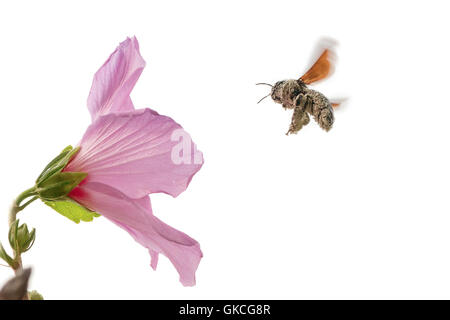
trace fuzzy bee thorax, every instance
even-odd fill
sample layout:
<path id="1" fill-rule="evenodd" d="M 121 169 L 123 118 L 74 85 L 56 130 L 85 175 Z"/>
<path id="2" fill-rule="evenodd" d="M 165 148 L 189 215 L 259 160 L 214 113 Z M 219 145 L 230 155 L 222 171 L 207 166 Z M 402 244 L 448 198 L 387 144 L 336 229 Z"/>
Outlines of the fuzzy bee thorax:
<path id="1" fill-rule="evenodd" d="M 300 80 L 285 80 L 277 82 L 273 87 L 271 94 L 271 98 L 276 102 L 282 104 L 286 108 L 290 109 L 294 108 L 294 101 L 297 96 L 302 93 L 306 93 L 307 89 L 306 85 Z"/>

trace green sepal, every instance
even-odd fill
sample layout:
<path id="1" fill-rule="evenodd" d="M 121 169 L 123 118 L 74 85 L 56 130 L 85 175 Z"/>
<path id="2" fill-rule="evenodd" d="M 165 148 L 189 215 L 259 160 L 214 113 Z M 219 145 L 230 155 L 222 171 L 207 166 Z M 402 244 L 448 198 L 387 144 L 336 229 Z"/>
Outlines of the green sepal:
<path id="1" fill-rule="evenodd" d="M 24 243 L 24 246 L 25 250 L 21 252 L 25 252 L 29 250 L 33 245 L 35 241 L 36 235 L 36 230 L 34 227 L 30 233 L 29 233 L 27 242 Z"/>
<path id="2" fill-rule="evenodd" d="M 38 186 L 44 181 L 53 175 L 62 171 L 68 163 L 79 150 L 79 147 L 74 148 L 70 145 L 62 150 L 62 152 L 56 157 L 47 165 L 39 176 L 36 181 L 36 185 Z"/>
<path id="3" fill-rule="evenodd" d="M 61 172 L 54 174 L 39 184 L 36 191 L 40 198 L 45 201 L 50 200 L 56 200 L 60 198 L 64 197 L 72 191 L 87 175 L 87 173 L 79 172 Z"/>
<path id="4" fill-rule="evenodd" d="M 8 235 L 8 238 L 11 248 L 16 249 L 16 241 L 17 237 L 19 220 L 17 219 L 11 224 Z"/>
<path id="5" fill-rule="evenodd" d="M 34 228 L 30 233 L 26 224 L 19 225 L 19 220 L 15 220 L 11 226 L 9 232 L 9 242 L 11 246 L 14 250 L 18 252 L 23 253 L 27 251 L 31 248 L 35 241 L 36 230 Z"/>
<path id="6" fill-rule="evenodd" d="M 1 258 L 9 265 L 13 268 L 15 268 L 17 264 L 14 259 L 9 256 L 6 252 L 4 248 L 0 242 L 0 258 Z"/>
<path id="7" fill-rule="evenodd" d="M 44 180 L 45 177 L 48 176 L 49 170 L 52 168 L 68 154 L 73 148 L 73 147 L 69 145 L 64 149 L 63 149 L 61 153 L 50 162 L 44 169 L 39 176 L 36 181 L 36 185 L 37 184 L 43 180 Z"/>
<path id="8" fill-rule="evenodd" d="M 97 213 L 88 209 L 77 202 L 73 200 L 66 196 L 65 198 L 54 201 L 44 201 L 46 204 L 62 215 L 68 218 L 78 224 L 81 221 L 88 222 L 92 221 L 94 217 L 98 217 L 101 216 Z"/>

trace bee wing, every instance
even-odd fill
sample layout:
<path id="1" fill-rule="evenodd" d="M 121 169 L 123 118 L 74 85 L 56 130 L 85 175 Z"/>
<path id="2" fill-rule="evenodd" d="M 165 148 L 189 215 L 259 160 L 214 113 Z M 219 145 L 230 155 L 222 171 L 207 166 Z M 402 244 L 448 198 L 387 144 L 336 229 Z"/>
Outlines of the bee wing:
<path id="1" fill-rule="evenodd" d="M 332 108 L 334 109 L 340 106 L 341 104 L 341 102 L 331 102 Z"/>
<path id="2" fill-rule="evenodd" d="M 340 98 L 338 99 L 334 99 L 330 101 L 332 108 L 335 109 L 341 106 L 346 103 L 347 99 L 348 98 Z"/>
<path id="3" fill-rule="evenodd" d="M 320 55 L 313 65 L 310 68 L 300 79 L 302 81 L 306 84 L 310 84 L 324 79 L 332 74 L 334 70 L 334 64 L 335 56 L 331 46 L 335 43 L 328 39 L 326 44 L 323 40 L 321 46 L 322 50 Z"/>

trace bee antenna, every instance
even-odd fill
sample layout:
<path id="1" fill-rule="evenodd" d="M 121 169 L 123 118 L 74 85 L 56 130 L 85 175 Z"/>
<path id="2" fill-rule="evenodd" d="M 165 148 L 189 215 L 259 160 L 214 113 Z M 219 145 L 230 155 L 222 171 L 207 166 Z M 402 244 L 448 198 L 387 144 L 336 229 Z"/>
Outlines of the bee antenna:
<path id="1" fill-rule="evenodd" d="M 266 83 L 256 83 L 256 85 L 267 85 L 271 87 L 273 87 L 273 85 Z"/>
<path id="2" fill-rule="evenodd" d="M 269 92 L 269 94 L 260 99 L 257 103 L 258 104 L 263 100 L 272 94 L 270 94 Z"/>

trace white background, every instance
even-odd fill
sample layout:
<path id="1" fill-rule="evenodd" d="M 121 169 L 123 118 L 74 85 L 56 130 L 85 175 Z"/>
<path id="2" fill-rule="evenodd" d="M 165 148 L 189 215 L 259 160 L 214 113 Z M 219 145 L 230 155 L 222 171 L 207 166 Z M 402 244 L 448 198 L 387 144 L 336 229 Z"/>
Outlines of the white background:
<path id="1" fill-rule="evenodd" d="M 77 143 L 91 121 L 85 103 L 94 73 L 124 38 L 136 34 L 147 66 L 131 95 L 136 107 L 150 107 L 182 124 L 203 152 L 206 162 L 185 193 L 175 199 L 165 195 L 152 195 L 154 213 L 164 221 L 199 240 L 204 254 L 197 273 L 197 287 L 183 288 L 172 265 L 162 256 L 157 271 L 150 270 L 148 253 L 125 232 L 103 218 L 77 225 L 37 201 L 18 216 L 38 231 L 34 248 L 23 256 L 25 265 L 34 266 L 31 288 L 39 291 L 48 299 L 138 298 L 142 299 L 175 298 L 297 298 L 450 298 L 450 222 L 448 198 L 449 164 L 449 39 L 448 3 L 441 1 L 247 1 L 169 1 L 157 2 L 129 1 L 25 2 L 1 2 L 0 9 L 1 197 L 0 240 L 7 246 L 7 210 L 14 197 L 33 184 L 40 171 L 65 145 Z M 255 86 L 255 82 L 271 82 L 300 76 L 306 69 L 319 39 L 325 35 L 339 41 L 335 75 L 314 87 L 330 97 L 350 97 L 344 109 L 336 111 L 335 127 L 327 134 L 313 121 L 297 135 L 285 136 L 292 114 L 269 100 L 255 104 L 269 89 Z M 0 266 L 0 284 L 12 275 L 11 270 Z"/>

